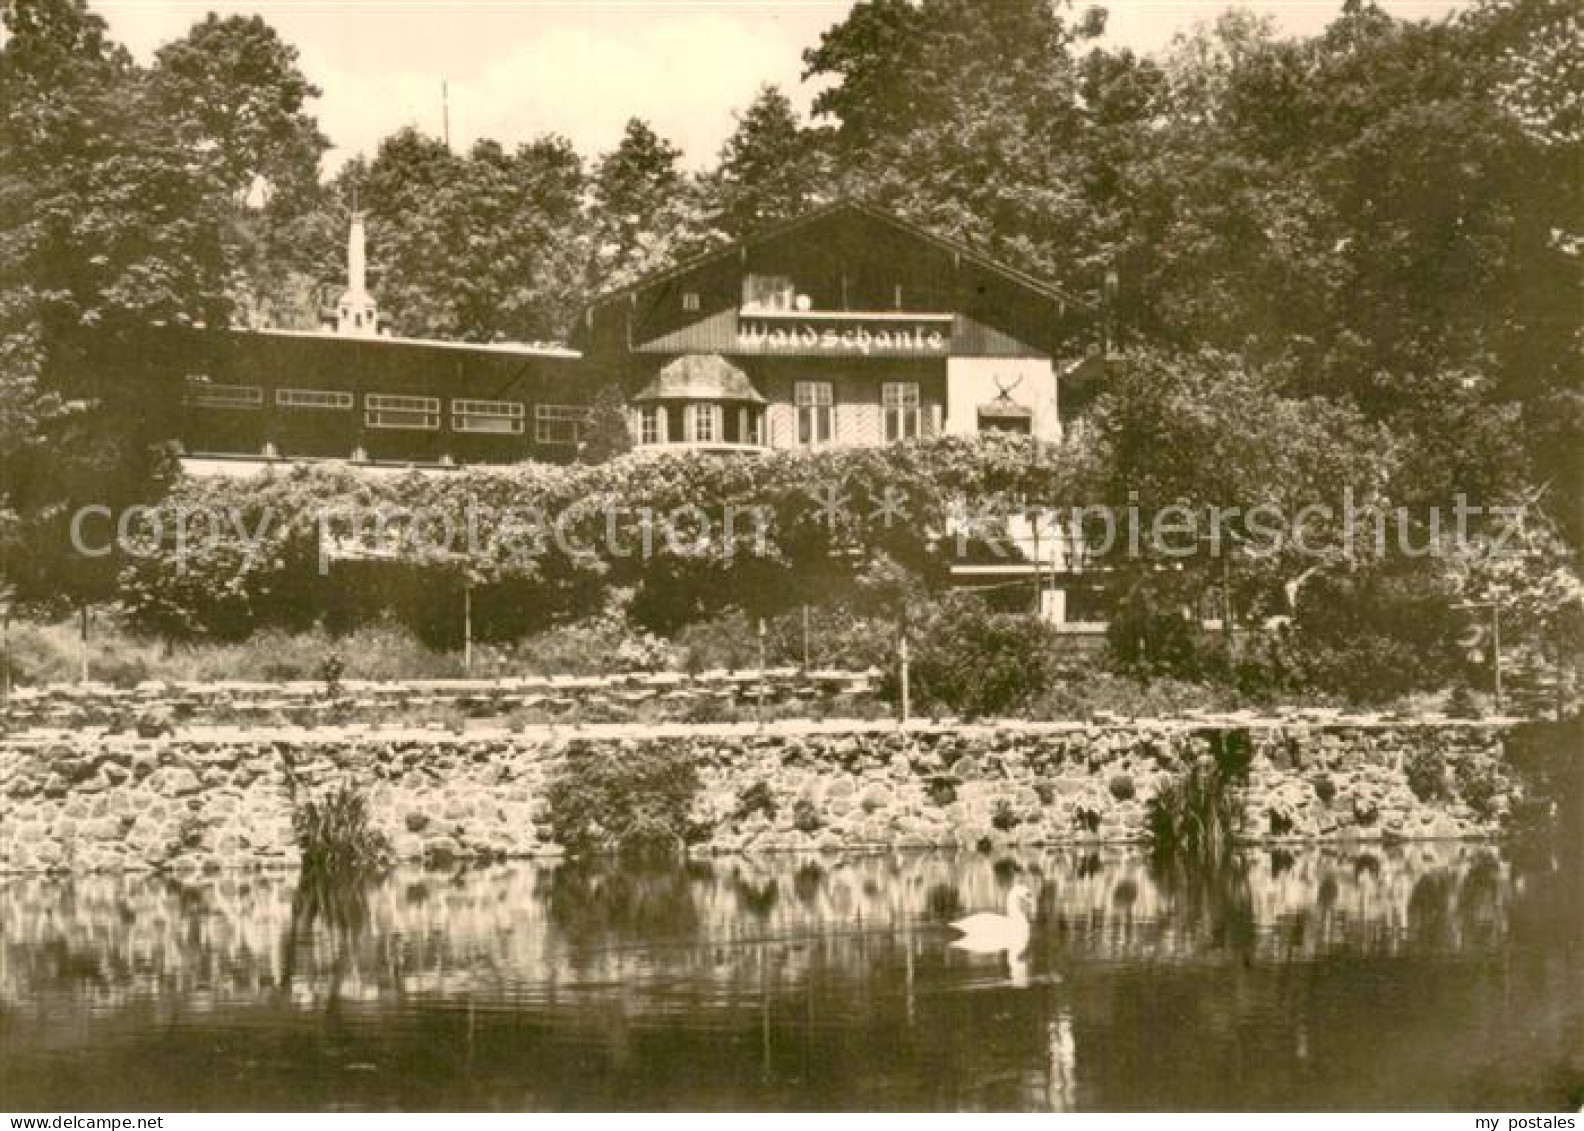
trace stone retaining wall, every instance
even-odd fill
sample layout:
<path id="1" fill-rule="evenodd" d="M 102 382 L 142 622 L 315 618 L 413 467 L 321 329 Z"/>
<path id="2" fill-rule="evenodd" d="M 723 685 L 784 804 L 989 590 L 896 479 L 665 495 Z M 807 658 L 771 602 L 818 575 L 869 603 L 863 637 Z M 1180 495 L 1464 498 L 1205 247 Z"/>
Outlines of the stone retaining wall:
<path id="1" fill-rule="evenodd" d="M 917 726 L 850 724 L 636 728 L 618 726 L 511 733 L 297 729 L 185 733 L 167 737 L 21 735 L 0 742 L 0 872 L 218 867 L 296 861 L 282 767 L 287 756 L 310 789 L 348 777 L 367 786 L 373 816 L 403 858 L 435 861 L 553 853 L 543 797 L 571 741 L 617 744 L 626 750 L 653 743 L 699 761 L 702 784 L 696 816 L 714 834 L 705 851 L 732 852 L 942 845 L 1087 843 L 1143 839 L 1147 799 L 1194 761 L 1232 750 L 1252 757 L 1244 799 L 1249 837 L 1271 841 L 1431 839 L 1498 835 L 1522 788 L 1505 760 L 1501 728 L 1482 724 L 1214 725 L 1196 721 L 1117 725 Z M 746 795 L 773 801 L 771 806 L 742 804 Z"/>
<path id="2" fill-rule="evenodd" d="M 21 729 L 66 729 L 113 724 L 117 729 L 162 731 L 187 724 L 233 720 L 252 725 L 300 725 L 324 722 L 370 722 L 437 709 L 451 710 L 471 718 L 496 719 L 513 711 L 540 710 L 555 718 L 579 708 L 632 709 L 649 703 L 684 711 L 701 704 L 750 705 L 760 701 L 812 705 L 863 701 L 875 698 L 883 676 L 879 670 L 803 670 L 787 667 L 761 670 L 682 672 L 634 672 L 609 675 L 379 681 L 344 680 L 332 690 L 322 681 L 248 682 L 196 682 L 150 681 L 126 689 L 98 683 L 57 684 L 14 689 L 0 708 L 0 725 Z"/>

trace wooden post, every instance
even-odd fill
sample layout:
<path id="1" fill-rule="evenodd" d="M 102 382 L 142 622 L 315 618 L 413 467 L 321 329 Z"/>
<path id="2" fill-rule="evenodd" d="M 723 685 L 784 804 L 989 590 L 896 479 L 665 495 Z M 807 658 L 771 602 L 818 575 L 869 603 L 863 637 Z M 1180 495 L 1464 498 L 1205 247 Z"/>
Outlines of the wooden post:
<path id="1" fill-rule="evenodd" d="M 1034 575 L 1034 614 L 1037 620 L 1043 620 L 1043 579 L 1041 569 L 1041 552 L 1039 518 L 1039 511 L 1037 507 L 1029 512 L 1033 541 Z"/>
<path id="2" fill-rule="evenodd" d="M 1235 645 L 1232 600 L 1232 594 L 1230 584 L 1230 557 L 1229 553 L 1222 557 L 1222 592 L 1223 600 L 1222 619 L 1228 658 L 1232 658 Z"/>
<path id="3" fill-rule="evenodd" d="M 767 662 L 766 649 L 766 621 L 761 617 L 758 622 L 757 632 L 758 640 L 758 656 L 759 676 L 756 700 L 756 711 L 759 723 L 763 721 L 765 693 L 766 689 L 765 683 Z"/>
<path id="4" fill-rule="evenodd" d="M 805 673 L 810 669 L 810 609 L 806 602 L 802 607 L 803 660 L 803 666 Z"/>
<path id="5" fill-rule="evenodd" d="M 12 686 L 11 655 L 9 639 L 10 609 L 7 607 L 0 611 L 0 703 L 8 704 Z"/>
<path id="6" fill-rule="evenodd" d="M 1499 716 L 1504 711 L 1503 676 L 1499 622 L 1499 604 L 1494 600 L 1490 603 L 1491 613 L 1492 648 L 1495 711 Z"/>
<path id="7" fill-rule="evenodd" d="M 85 602 L 79 609 L 80 641 L 80 675 L 79 682 L 85 683 L 89 681 L 90 668 L 88 651 L 90 618 L 89 606 Z"/>
<path id="8" fill-rule="evenodd" d="M 909 664 L 910 660 L 908 639 L 905 630 L 900 639 L 898 651 L 900 671 L 900 697 L 901 723 L 905 725 L 910 720 L 910 675 Z"/>
<path id="9" fill-rule="evenodd" d="M 472 671 L 472 644 L 473 638 L 472 625 L 471 594 L 472 584 L 470 579 L 465 579 L 463 594 L 464 642 L 464 672 L 471 677 Z"/>

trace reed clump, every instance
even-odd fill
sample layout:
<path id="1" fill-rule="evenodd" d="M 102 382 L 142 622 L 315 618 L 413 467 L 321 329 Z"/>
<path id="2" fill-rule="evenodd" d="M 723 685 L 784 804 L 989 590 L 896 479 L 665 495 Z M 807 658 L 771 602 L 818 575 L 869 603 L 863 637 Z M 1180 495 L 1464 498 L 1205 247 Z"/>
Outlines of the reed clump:
<path id="1" fill-rule="evenodd" d="M 283 765 L 286 789 L 291 808 L 294 839 L 300 853 L 300 868 L 303 876 L 352 883 L 374 878 L 388 867 L 391 857 L 390 839 L 373 824 L 367 794 L 353 782 L 345 778 L 318 792 L 311 790 L 299 779 L 289 755 Z"/>
<path id="2" fill-rule="evenodd" d="M 1211 758 L 1200 761 L 1160 788 L 1147 804 L 1146 817 L 1152 848 L 1157 857 L 1196 867 L 1218 868 L 1226 865 L 1234 855 L 1238 837 L 1242 830 L 1242 807 L 1235 776 L 1225 771 Z"/>

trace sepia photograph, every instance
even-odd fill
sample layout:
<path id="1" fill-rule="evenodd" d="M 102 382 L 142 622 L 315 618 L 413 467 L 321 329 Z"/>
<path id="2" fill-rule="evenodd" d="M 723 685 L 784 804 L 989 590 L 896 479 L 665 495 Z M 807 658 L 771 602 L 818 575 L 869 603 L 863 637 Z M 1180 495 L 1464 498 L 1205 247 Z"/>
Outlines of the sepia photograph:
<path id="1" fill-rule="evenodd" d="M 1555 0 L 0 0 L 0 1131 L 194 1131 L 291 1111 L 325 1124 L 534 1113 L 1058 1113 L 1114 1128 L 1214 1112 L 1251 1131 L 1281 1113 L 1397 1113 L 1447 1131 L 1584 1131 L 1584 7 Z"/>

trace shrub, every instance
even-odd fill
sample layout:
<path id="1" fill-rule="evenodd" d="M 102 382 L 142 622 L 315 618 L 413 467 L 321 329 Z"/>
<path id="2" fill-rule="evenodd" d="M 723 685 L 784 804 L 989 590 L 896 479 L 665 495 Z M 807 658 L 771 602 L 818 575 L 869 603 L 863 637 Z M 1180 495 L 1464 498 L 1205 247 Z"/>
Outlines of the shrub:
<path id="1" fill-rule="evenodd" d="M 1447 698 L 1445 710 L 1449 716 L 1457 718 L 1479 718 L 1483 713 L 1479 700 L 1468 684 L 1460 684 L 1453 688 Z"/>
<path id="2" fill-rule="evenodd" d="M 325 696 L 332 700 L 339 700 L 344 695 L 343 676 L 346 664 L 339 654 L 329 653 L 321 662 L 319 669 L 319 678 L 324 688 Z"/>
<path id="3" fill-rule="evenodd" d="M 799 831 L 810 834 L 815 832 L 824 826 L 817 807 L 811 798 L 805 796 L 798 798 L 793 807 L 793 819 L 794 827 Z"/>
<path id="4" fill-rule="evenodd" d="M 1152 675 L 1167 675 L 1192 678 L 1203 674 L 1196 643 L 1197 629 L 1177 608 L 1160 608 L 1148 594 L 1120 604 L 1107 627 L 1106 636 L 1109 664 L 1119 672 Z"/>
<path id="5" fill-rule="evenodd" d="M 1136 788 L 1133 778 L 1127 773 L 1119 772 L 1111 777 L 1108 783 L 1109 792 L 1117 801 L 1127 801 L 1133 799 L 1136 795 Z"/>
<path id="6" fill-rule="evenodd" d="M 809 606 L 806 626 L 802 608 L 767 619 L 767 647 L 772 665 L 803 666 L 805 651 L 811 669 L 833 668 L 860 670 L 872 667 L 885 669 L 894 663 L 894 623 L 876 617 L 844 600 L 830 600 L 830 594 L 823 594 L 821 603 Z"/>
<path id="7" fill-rule="evenodd" d="M 1334 781 L 1329 775 L 1322 773 L 1316 775 L 1312 780 L 1312 786 L 1318 800 L 1324 805 L 1330 805 L 1335 799 L 1337 795 L 1337 788 Z"/>
<path id="8" fill-rule="evenodd" d="M 733 609 L 713 618 L 686 626 L 676 635 L 675 642 L 684 670 L 694 673 L 715 669 L 734 671 L 759 668 L 760 648 L 756 625 L 740 610 Z"/>
<path id="9" fill-rule="evenodd" d="M 1056 672 L 1056 637 L 1049 625 L 1032 616 L 990 613 L 979 599 L 960 595 L 947 598 L 929 614 L 920 632 L 911 675 L 920 706 L 941 705 L 970 717 L 1006 714 L 1023 706 L 1049 687 Z"/>
<path id="10" fill-rule="evenodd" d="M 611 852 L 643 856 L 676 855 L 704 833 L 693 824 L 691 814 L 699 783 L 694 759 L 676 748 L 647 744 L 626 751 L 575 741 L 568 745 L 562 763 L 546 791 L 550 824 L 555 840 L 572 856 Z"/>
<path id="11" fill-rule="evenodd" d="M 1402 562 L 1355 577 L 1317 577 L 1302 590 L 1290 642 L 1294 676 L 1301 684 L 1360 704 L 1380 704 L 1446 681 L 1454 668 L 1451 629 L 1458 621 L 1447 608 L 1449 598 L 1432 572 L 1413 562 Z"/>
<path id="12" fill-rule="evenodd" d="M 1021 818 L 1012 803 L 1005 797 L 996 799 L 992 813 L 991 822 L 993 827 L 1003 832 L 1011 829 L 1021 823 Z"/>
<path id="13" fill-rule="evenodd" d="M 1144 678 L 1113 673 L 1087 667 L 1070 675 L 1059 675 L 1047 691 L 1030 701 L 1023 713 L 1033 718 L 1056 720 L 1089 719 L 1101 712 L 1132 718 L 1172 716 L 1188 709 L 1234 709 L 1244 704 L 1244 698 L 1231 689 L 1212 684 L 1192 683 L 1167 677 Z"/>
<path id="14" fill-rule="evenodd" d="M 1439 751 L 1426 747 L 1418 747 L 1408 752 L 1403 761 L 1403 771 L 1410 789 L 1421 802 L 1430 802 L 1443 798 L 1446 793 L 1446 769 L 1444 757 Z"/>
<path id="15" fill-rule="evenodd" d="M 1098 832 L 1103 820 L 1102 814 L 1099 809 L 1086 802 L 1080 802 L 1074 806 L 1073 813 L 1074 822 L 1077 828 L 1084 832 L 1091 834 Z"/>
<path id="16" fill-rule="evenodd" d="M 769 819 L 773 820 L 778 810 L 772 789 L 768 782 L 761 780 L 748 787 L 740 794 L 733 812 L 733 820 L 737 822 L 743 821 L 756 814 L 760 814 Z"/>
<path id="17" fill-rule="evenodd" d="M 1252 761 L 1253 749 L 1249 731 L 1245 728 L 1228 728 L 1212 731 L 1210 735 L 1212 753 L 1218 775 L 1227 782 L 1241 782 L 1246 780 Z"/>
<path id="18" fill-rule="evenodd" d="M 677 651 L 663 639 L 637 629 L 627 618 L 625 598 L 612 601 L 601 614 L 535 633 L 512 645 L 497 646 L 490 650 L 489 674 L 595 675 L 618 671 L 664 670 L 676 666 Z"/>
<path id="19" fill-rule="evenodd" d="M 1493 800 L 1505 789 L 1506 781 L 1494 761 L 1486 758 L 1469 756 L 1461 759 L 1454 764 L 1454 777 L 1460 795 L 1465 803 L 1482 819 L 1488 819 L 1494 811 Z"/>

